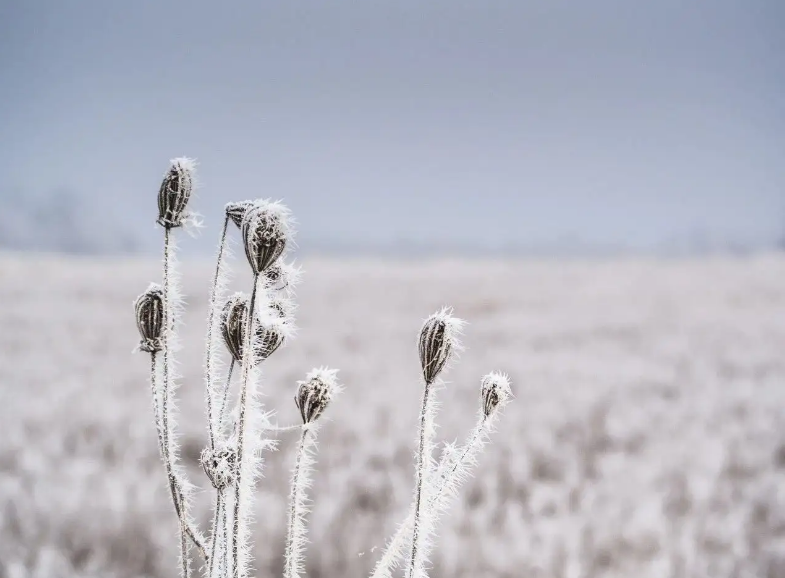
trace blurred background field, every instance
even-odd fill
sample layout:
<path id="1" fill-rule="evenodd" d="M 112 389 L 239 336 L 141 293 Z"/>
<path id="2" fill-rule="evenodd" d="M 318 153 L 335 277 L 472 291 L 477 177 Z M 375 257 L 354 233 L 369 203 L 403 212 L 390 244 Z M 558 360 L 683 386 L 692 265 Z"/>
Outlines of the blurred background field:
<path id="1" fill-rule="evenodd" d="M 782 578 L 785 568 L 785 257 L 772 253 L 749 258 L 553 260 L 457 260 L 305 259 L 305 279 L 298 292 L 300 334 L 264 364 L 265 401 L 282 425 L 297 422 L 293 385 L 314 365 L 337 366 L 347 389 L 326 413 L 317 462 L 307 571 L 312 578 L 366 575 L 410 502 L 420 387 L 415 337 L 424 316 L 446 303 L 468 321 L 465 353 L 449 372 L 438 419 L 440 439 L 461 438 L 474 422 L 480 376 L 493 368 L 510 372 L 516 396 L 455 506 L 442 521 L 432 574 L 433 578 L 704 577 Z M 145 354 L 131 354 L 137 340 L 131 302 L 160 272 L 156 260 L 7 254 L 0 259 L 0 577 L 174 577 L 176 573 L 176 525 L 156 447 Z M 204 489 L 208 483 L 196 460 L 206 440 L 201 364 L 210 264 L 196 261 L 183 264 L 186 306 L 180 420 L 184 453 L 191 480 Z M 279 451 L 268 455 L 259 495 L 255 555 L 259 578 L 281 575 L 285 512 L 294 438 L 281 432 Z M 206 528 L 212 492 L 198 493 L 197 516 Z"/>

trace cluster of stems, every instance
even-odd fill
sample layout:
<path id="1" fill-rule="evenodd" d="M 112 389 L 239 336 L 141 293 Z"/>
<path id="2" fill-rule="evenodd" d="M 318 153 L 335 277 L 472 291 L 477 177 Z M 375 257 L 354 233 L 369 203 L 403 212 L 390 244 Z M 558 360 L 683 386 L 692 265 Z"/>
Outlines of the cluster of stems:
<path id="1" fill-rule="evenodd" d="M 152 284 L 135 302 L 136 323 L 142 338 L 138 349 L 150 354 L 151 387 L 158 444 L 178 525 L 181 577 L 193 576 L 195 557 L 201 574 L 209 578 L 247 578 L 250 574 L 251 533 L 254 491 L 263 466 L 263 453 L 276 445 L 267 435 L 274 430 L 300 430 L 293 467 L 284 558 L 284 578 L 298 578 L 304 573 L 307 501 L 315 454 L 318 420 L 340 389 L 335 370 L 321 368 L 312 370 L 298 385 L 294 399 L 303 424 L 284 428 L 273 426 L 260 400 L 261 366 L 293 333 L 293 289 L 298 279 L 298 269 L 284 260 L 293 242 L 289 211 L 281 203 L 262 200 L 227 203 L 210 292 L 204 366 L 208 443 L 200 455 L 204 472 L 215 490 L 212 525 L 206 536 L 201 533 L 190 513 L 192 487 L 179 463 L 175 425 L 177 377 L 174 355 L 178 347 L 177 330 L 182 307 L 176 265 L 176 231 L 193 221 L 187 210 L 194 186 L 194 163 L 186 158 L 173 159 L 158 192 L 158 222 L 163 228 L 163 260 L 162 285 Z M 389 578 L 404 558 L 408 558 L 407 577 L 426 577 L 426 562 L 437 517 L 457 491 L 491 429 L 494 415 L 510 396 L 509 380 L 502 374 L 492 373 L 482 379 L 479 419 L 467 442 L 460 448 L 448 444 L 438 465 L 433 461 L 435 398 L 438 379 L 456 349 L 462 323 L 447 308 L 429 317 L 420 332 L 419 351 L 424 385 L 419 427 L 414 498 L 411 511 L 386 548 L 371 577 Z M 251 274 L 250 294 L 225 295 L 229 274 L 231 224 L 237 227 Z"/>

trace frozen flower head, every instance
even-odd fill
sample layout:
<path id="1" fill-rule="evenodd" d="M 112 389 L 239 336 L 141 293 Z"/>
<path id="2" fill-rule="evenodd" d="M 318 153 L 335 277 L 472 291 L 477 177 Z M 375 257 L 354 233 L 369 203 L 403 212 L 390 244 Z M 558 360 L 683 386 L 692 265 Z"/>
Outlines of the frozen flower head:
<path id="1" fill-rule="evenodd" d="M 153 353 L 162 350 L 161 337 L 163 325 L 163 292 L 160 286 L 152 283 L 144 293 L 139 296 L 135 302 L 135 312 L 137 325 L 141 338 L 139 349 L 146 352 Z"/>
<path id="2" fill-rule="evenodd" d="M 245 295 L 238 293 L 230 298 L 223 307 L 221 315 L 221 331 L 226 345 L 234 360 L 240 363 L 242 362 L 248 317 L 249 301 Z M 262 323 L 258 318 L 255 327 L 255 355 L 254 364 L 267 358 L 271 355 L 283 344 L 287 332 L 284 325 L 288 319 L 278 315 L 274 318 L 266 319 Z"/>
<path id="3" fill-rule="evenodd" d="M 227 447 L 218 448 L 220 447 L 213 448 L 207 447 L 201 452 L 200 461 L 205 472 L 214 487 L 218 490 L 222 490 L 228 487 L 234 482 L 236 470 L 236 451 Z"/>
<path id="4" fill-rule="evenodd" d="M 226 216 L 239 228 L 241 228 L 243 219 L 246 213 L 254 204 L 254 202 L 250 200 L 244 200 L 246 201 L 232 202 L 228 203 L 225 208 Z"/>
<path id="5" fill-rule="evenodd" d="M 321 415 L 335 394 L 340 392 L 342 388 L 337 382 L 337 370 L 323 368 L 314 369 L 307 375 L 305 380 L 298 382 L 298 390 L 295 396 L 295 402 L 301 414 L 304 424 L 312 423 Z"/>
<path id="6" fill-rule="evenodd" d="M 181 226 L 186 216 L 185 210 L 193 190 L 195 165 L 193 160 L 186 158 L 179 158 L 171 160 L 171 165 L 164 177 L 159 191 L 158 198 L 159 217 L 157 221 L 160 225 L 168 229 Z"/>
<path id="7" fill-rule="evenodd" d="M 486 418 L 491 416 L 495 412 L 497 408 L 504 405 L 512 396 L 510 381 L 507 375 L 499 372 L 491 372 L 483 377 L 481 381 L 481 401 L 483 413 Z"/>
<path id="8" fill-rule="evenodd" d="M 279 202 L 259 201 L 247 211 L 243 218 L 241 229 L 246 255 L 255 276 L 264 273 L 281 255 L 290 239 L 289 210 Z"/>
<path id="9" fill-rule="evenodd" d="M 234 295 L 227 301 L 222 310 L 220 319 L 222 335 L 227 348 L 235 361 L 242 362 L 242 353 L 249 305 L 248 298 L 244 295 L 239 293 Z"/>
<path id="10" fill-rule="evenodd" d="M 465 322 L 452 316 L 452 308 L 446 307 L 432 315 L 425 321 L 419 335 L 419 355 L 425 383 L 429 385 L 433 383 L 436 378 L 443 369 L 453 353 L 460 348 L 459 338 Z"/>
<path id="11" fill-rule="evenodd" d="M 256 328 L 256 345 L 255 350 L 257 362 L 265 360 L 271 355 L 284 343 L 285 337 L 285 333 L 281 321 L 270 323 L 260 323 Z"/>

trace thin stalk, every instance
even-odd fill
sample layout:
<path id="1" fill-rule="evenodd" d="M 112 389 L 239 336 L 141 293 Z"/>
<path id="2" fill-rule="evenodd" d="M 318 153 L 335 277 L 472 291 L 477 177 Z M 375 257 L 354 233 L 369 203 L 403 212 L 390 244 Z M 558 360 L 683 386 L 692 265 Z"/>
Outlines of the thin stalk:
<path id="1" fill-rule="evenodd" d="M 159 398 L 157 390 L 156 371 L 156 362 L 157 358 L 155 350 L 151 354 L 151 385 L 153 401 L 154 416 L 160 453 L 163 460 L 164 452 L 164 439 L 161 420 L 161 413 L 159 405 Z"/>
<path id="2" fill-rule="evenodd" d="M 188 578 L 190 574 L 184 517 L 182 509 L 183 505 L 176 478 L 173 469 L 169 444 L 169 392 L 170 388 L 169 363 L 170 352 L 169 347 L 169 337 L 172 321 L 170 317 L 170 269 L 171 251 L 170 242 L 171 236 L 170 227 L 165 227 L 164 250 L 163 285 L 163 329 L 162 333 L 163 363 L 162 420 L 164 434 L 163 447 L 165 468 L 176 513 L 178 517 L 180 528 L 180 534 L 182 569 L 183 578 Z"/>
<path id="3" fill-rule="evenodd" d="M 212 538 L 210 558 L 208 564 L 208 570 L 207 574 L 208 578 L 212 578 L 214 566 L 219 559 L 217 555 L 219 553 L 217 550 L 218 540 L 222 538 L 223 528 L 220 524 L 220 522 L 224 505 L 223 492 L 222 490 L 216 490 L 216 503 L 214 516 L 212 524 L 212 528 L 213 534 Z"/>
<path id="4" fill-rule="evenodd" d="M 309 460 L 307 444 L 307 438 L 310 428 L 304 427 L 297 448 L 295 465 L 293 473 L 290 495 L 290 503 L 286 544 L 284 578 L 295 578 L 299 576 L 298 570 L 302 563 L 302 552 L 304 547 L 305 535 L 304 512 L 305 492 L 309 484 L 308 473 L 309 469 Z"/>
<path id="5" fill-rule="evenodd" d="M 255 305 L 258 289 L 259 275 L 254 275 L 253 288 L 250 300 L 243 351 L 241 387 L 239 405 L 237 444 L 237 467 L 235 481 L 235 501 L 233 511 L 232 552 L 233 574 L 235 578 L 239 578 L 239 552 L 238 543 L 240 520 L 239 512 L 241 499 L 243 450 L 245 434 L 245 425 L 248 379 L 254 355 L 252 350 L 253 336 L 253 323 L 255 316 Z"/>
<path id="6" fill-rule="evenodd" d="M 220 408 L 218 414 L 218 432 L 223 431 L 226 407 L 234 368 L 236 362 L 232 356 L 229 367 L 226 381 L 224 387 Z"/>
<path id="7" fill-rule="evenodd" d="M 210 295 L 209 308 L 209 316 L 206 343 L 205 370 L 207 411 L 208 415 L 208 427 L 209 441 L 211 449 L 215 449 L 215 433 L 216 425 L 213 414 L 213 389 L 212 378 L 214 345 L 213 338 L 219 315 L 219 306 L 217 302 L 219 287 L 219 283 L 226 241 L 229 218 L 227 215 L 224 222 L 220 239 L 215 271 Z"/>
<path id="8" fill-rule="evenodd" d="M 423 489 L 425 482 L 425 476 L 427 468 L 426 459 L 430 460 L 431 456 L 428 441 L 428 419 L 430 415 L 430 411 L 428 406 L 431 387 L 431 383 L 426 382 L 423 394 L 423 397 L 419 428 L 419 443 L 416 473 L 416 482 L 414 512 L 414 517 L 412 531 L 412 545 L 409 572 L 408 571 L 409 578 L 413 578 L 415 574 L 415 570 L 419 563 L 418 554 L 419 534 L 421 522 L 421 508 Z"/>

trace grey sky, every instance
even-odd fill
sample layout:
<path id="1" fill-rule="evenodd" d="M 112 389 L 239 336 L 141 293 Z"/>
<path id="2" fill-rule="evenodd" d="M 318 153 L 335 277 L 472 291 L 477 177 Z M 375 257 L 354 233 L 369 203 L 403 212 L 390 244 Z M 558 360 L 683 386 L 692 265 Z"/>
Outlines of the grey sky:
<path id="1" fill-rule="evenodd" d="M 90 200 L 91 219 L 112 219 L 154 247 L 155 193 L 169 157 L 187 155 L 199 159 L 202 188 L 194 205 L 210 226 L 195 247 L 211 248 L 224 202 L 262 195 L 285 199 L 299 218 L 302 248 L 386 248 L 404 245 L 483 249 L 580 246 L 652 249 L 700 237 L 706 242 L 763 244 L 785 235 L 785 3 L 778 1 L 487 1 L 217 2 L 209 1 L 5 0 L 0 7 L 0 198 L 40 197 L 66 190 Z"/>

